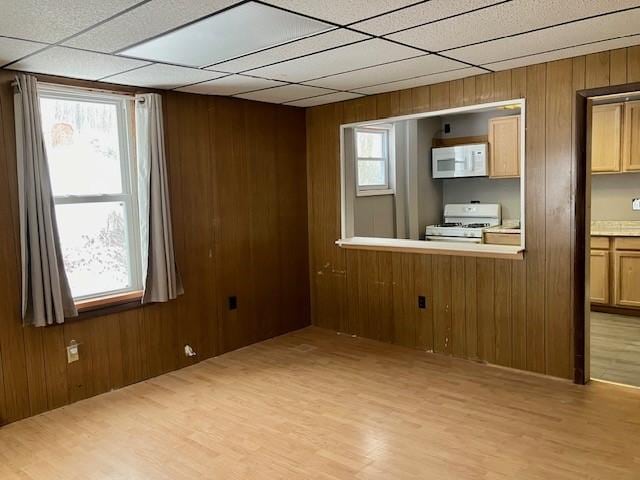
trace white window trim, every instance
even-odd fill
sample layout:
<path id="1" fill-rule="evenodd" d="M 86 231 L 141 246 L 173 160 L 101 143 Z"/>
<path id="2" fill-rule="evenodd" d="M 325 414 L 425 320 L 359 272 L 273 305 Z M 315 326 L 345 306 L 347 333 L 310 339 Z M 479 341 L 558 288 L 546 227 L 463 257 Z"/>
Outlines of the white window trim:
<path id="1" fill-rule="evenodd" d="M 354 129 L 354 133 L 355 171 L 356 197 L 383 195 L 390 195 L 394 194 L 394 190 L 390 186 L 390 139 L 391 127 L 359 127 Z M 361 160 L 366 161 L 379 161 L 384 162 L 386 183 L 378 185 L 369 185 L 361 186 L 359 182 L 359 170 L 358 165 Z M 383 153 L 386 155 L 382 157 L 362 157 L 358 156 L 357 134 L 360 132 L 369 133 L 384 134 L 383 139 Z"/>
<path id="2" fill-rule="evenodd" d="M 117 114 L 121 168 L 122 194 L 76 195 L 54 196 L 54 205 L 93 203 L 120 202 L 124 204 L 125 220 L 126 225 L 125 240 L 127 244 L 127 250 L 129 269 L 129 287 L 120 289 L 98 292 L 89 295 L 75 296 L 73 301 L 78 302 L 115 295 L 130 293 L 140 291 L 143 287 L 141 253 L 141 246 L 138 198 L 137 169 L 134 138 L 130 138 L 134 130 L 132 114 L 134 100 L 132 96 L 59 86 L 47 84 L 41 84 L 38 89 L 40 98 L 45 98 L 76 101 L 87 101 L 115 105 Z"/>

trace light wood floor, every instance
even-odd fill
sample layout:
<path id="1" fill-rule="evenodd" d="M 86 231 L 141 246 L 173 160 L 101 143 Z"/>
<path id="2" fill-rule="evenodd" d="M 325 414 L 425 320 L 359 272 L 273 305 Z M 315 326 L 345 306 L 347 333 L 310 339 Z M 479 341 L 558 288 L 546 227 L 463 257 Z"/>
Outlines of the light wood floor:
<path id="1" fill-rule="evenodd" d="M 310 328 L 224 355 L 182 370 L 0 428 L 0 479 L 294 479 L 435 479 L 439 480 L 490 479 L 638 479 L 640 475 L 640 391 L 606 384 L 581 387 L 562 381 L 529 375 Z"/>
<path id="2" fill-rule="evenodd" d="M 640 318 L 596 312 L 591 312 L 591 374 L 592 378 L 600 379 L 640 387 Z"/>

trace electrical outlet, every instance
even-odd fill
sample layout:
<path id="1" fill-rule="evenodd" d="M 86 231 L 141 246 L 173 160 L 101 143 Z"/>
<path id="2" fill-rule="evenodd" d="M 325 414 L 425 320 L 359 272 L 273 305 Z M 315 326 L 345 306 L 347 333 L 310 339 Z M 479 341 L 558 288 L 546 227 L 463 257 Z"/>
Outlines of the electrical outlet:
<path id="1" fill-rule="evenodd" d="M 422 309 L 426 309 L 427 304 L 426 301 L 426 297 L 422 295 L 421 295 L 419 296 L 418 297 L 418 308 Z"/>
<path id="2" fill-rule="evenodd" d="M 79 359 L 79 344 L 74 340 L 73 339 L 67 347 L 66 346 L 67 353 L 67 357 L 68 363 L 72 363 L 78 361 Z"/>
<path id="3" fill-rule="evenodd" d="M 447 134 L 451 133 L 451 125 L 449 123 L 445 123 L 444 126 L 444 133 Z"/>
<path id="4" fill-rule="evenodd" d="M 636 198 L 632 200 L 632 210 L 636 211 L 640 211 L 640 198 Z"/>
<path id="5" fill-rule="evenodd" d="M 233 310 L 237 309 L 238 305 L 237 302 L 237 298 L 234 294 L 234 296 L 229 296 L 228 299 L 228 306 L 229 310 Z"/>

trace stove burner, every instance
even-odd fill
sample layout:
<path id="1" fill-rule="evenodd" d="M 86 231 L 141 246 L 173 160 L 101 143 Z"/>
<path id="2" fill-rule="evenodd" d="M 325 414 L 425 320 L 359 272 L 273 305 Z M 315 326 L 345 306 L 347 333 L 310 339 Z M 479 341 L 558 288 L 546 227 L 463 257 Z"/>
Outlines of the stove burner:
<path id="1" fill-rule="evenodd" d="M 458 222 L 447 222 L 443 223 L 435 225 L 435 227 L 458 227 L 462 226 L 462 224 Z"/>
<path id="2" fill-rule="evenodd" d="M 487 223 L 472 223 L 464 225 L 465 228 L 483 228 L 491 226 Z"/>

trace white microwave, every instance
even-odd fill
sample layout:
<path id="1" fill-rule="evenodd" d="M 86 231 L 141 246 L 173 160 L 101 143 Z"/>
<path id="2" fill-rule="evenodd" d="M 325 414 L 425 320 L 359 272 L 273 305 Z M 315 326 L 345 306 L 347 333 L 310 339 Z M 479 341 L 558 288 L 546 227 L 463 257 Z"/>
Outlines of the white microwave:
<path id="1" fill-rule="evenodd" d="M 432 178 L 450 178 L 487 176 L 487 144 L 483 143 L 477 144 L 470 144 L 447 147 L 442 147 L 432 148 Z"/>

